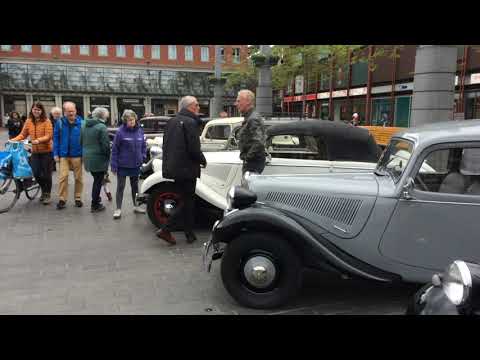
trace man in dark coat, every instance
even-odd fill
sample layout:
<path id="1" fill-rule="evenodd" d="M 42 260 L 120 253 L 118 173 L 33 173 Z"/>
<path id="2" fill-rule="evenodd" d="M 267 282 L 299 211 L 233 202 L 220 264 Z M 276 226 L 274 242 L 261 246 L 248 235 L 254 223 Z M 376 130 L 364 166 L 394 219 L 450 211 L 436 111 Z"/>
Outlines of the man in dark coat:
<path id="1" fill-rule="evenodd" d="M 248 171 L 261 174 L 265 168 L 266 158 L 265 146 L 266 138 L 266 133 L 264 123 L 262 117 L 256 112 L 254 107 L 255 95 L 249 90 L 241 90 L 238 94 L 236 104 L 239 111 L 244 117 L 244 121 L 242 122 L 238 137 L 238 145 L 240 152 L 240 159 L 243 160 L 242 174 Z"/>
<path id="2" fill-rule="evenodd" d="M 173 245 L 177 242 L 171 233 L 180 217 L 183 213 L 184 221 L 184 230 L 188 243 L 194 242 L 196 237 L 193 231 L 194 215 L 194 201 L 196 182 L 200 175 L 200 167 L 206 167 L 206 160 L 200 148 L 199 129 L 201 121 L 198 116 L 199 108 L 199 104 L 196 98 L 192 96 L 187 96 L 182 98 L 179 105 L 180 109 L 179 113 L 172 119 L 168 121 L 163 138 L 163 153 L 162 174 L 164 178 L 175 180 L 175 184 L 184 205 L 171 215 L 166 224 L 156 232 L 157 236 L 162 239 Z"/>

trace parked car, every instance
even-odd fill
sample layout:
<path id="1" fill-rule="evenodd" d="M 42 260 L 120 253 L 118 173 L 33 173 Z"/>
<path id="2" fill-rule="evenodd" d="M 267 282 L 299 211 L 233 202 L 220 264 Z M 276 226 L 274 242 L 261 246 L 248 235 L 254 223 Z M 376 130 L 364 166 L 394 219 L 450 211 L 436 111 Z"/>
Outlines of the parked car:
<path id="1" fill-rule="evenodd" d="M 309 175 L 251 176 L 247 181 L 247 189 L 235 187 L 229 191 L 227 212 L 223 219 L 214 226 L 211 239 L 205 247 L 205 260 L 208 268 L 213 258 L 222 258 L 221 271 L 224 285 L 230 294 L 243 305 L 259 308 L 275 307 L 284 303 L 298 291 L 302 276 L 302 268 L 309 267 L 385 282 L 402 281 L 417 283 L 425 283 L 454 259 L 463 258 L 480 261 L 480 245 L 475 236 L 480 230 L 477 210 L 480 204 L 480 120 L 438 123 L 416 128 L 410 128 L 393 136 L 372 173 L 338 173 Z"/>
<path id="2" fill-rule="evenodd" d="M 407 315 L 480 315 L 480 264 L 476 263 L 471 263 L 460 260 L 456 260 L 450 264 L 443 273 L 439 273 L 432 276 L 432 281 L 421 288 L 413 297 L 407 309 Z"/>
<path id="3" fill-rule="evenodd" d="M 306 174 L 331 173 L 340 171 L 361 172 L 373 172 L 379 155 L 378 148 L 374 139 L 367 130 L 353 127 L 345 124 L 314 120 L 305 120 L 301 121 L 288 121 L 268 128 L 266 145 L 269 155 L 264 172 L 265 176 L 280 174 Z M 239 150 L 231 151 L 206 152 L 207 167 L 201 171 L 201 178 L 197 180 L 196 194 L 199 199 L 198 204 L 216 214 L 221 214 L 227 207 L 226 195 L 228 190 L 231 186 L 240 184 L 242 179 L 242 162 L 239 157 Z M 153 164 L 154 173 L 147 178 L 143 183 L 137 198 L 140 203 L 147 203 L 147 212 L 152 223 L 159 226 L 167 221 L 169 211 L 181 200 L 175 188 L 173 180 L 162 178 L 162 163 L 161 159 L 154 159 Z"/>

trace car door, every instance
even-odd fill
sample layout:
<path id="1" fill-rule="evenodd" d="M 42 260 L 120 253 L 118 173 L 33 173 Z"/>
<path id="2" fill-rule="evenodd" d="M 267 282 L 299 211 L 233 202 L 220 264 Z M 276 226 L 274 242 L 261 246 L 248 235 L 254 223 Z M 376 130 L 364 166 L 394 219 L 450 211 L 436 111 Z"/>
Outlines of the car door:
<path id="1" fill-rule="evenodd" d="M 401 263 L 417 267 L 440 271 L 450 262 L 457 259 L 480 261 L 480 242 L 477 237 L 480 232 L 480 191 L 475 191 L 474 184 L 478 183 L 480 188 L 480 170 L 469 171 L 465 162 L 466 154 L 473 149 L 480 155 L 480 142 L 460 144 L 444 144 L 428 149 L 420 158 L 412 172 L 415 186 L 410 191 L 411 199 L 401 197 L 398 201 L 397 205 L 381 241 L 380 250 L 382 254 Z M 478 168 L 480 164 L 477 160 Z"/>

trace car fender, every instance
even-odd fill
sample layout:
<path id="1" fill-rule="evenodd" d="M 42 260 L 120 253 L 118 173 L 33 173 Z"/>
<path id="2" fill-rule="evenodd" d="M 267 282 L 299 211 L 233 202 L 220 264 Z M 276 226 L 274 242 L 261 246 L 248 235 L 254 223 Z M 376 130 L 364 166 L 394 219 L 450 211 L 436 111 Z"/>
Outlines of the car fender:
<path id="1" fill-rule="evenodd" d="M 170 183 L 175 181 L 171 179 L 169 179 L 163 178 L 161 169 L 160 171 L 155 172 L 146 178 L 141 185 L 140 190 L 140 194 L 148 193 L 157 185 L 163 183 L 170 182 Z"/>
<path id="2" fill-rule="evenodd" d="M 227 208 L 227 204 L 226 197 L 219 194 L 213 190 L 204 183 L 199 179 L 197 179 L 196 187 L 195 191 L 196 195 L 210 204 L 221 210 L 225 210 Z"/>
<path id="3" fill-rule="evenodd" d="M 294 247 L 303 259 L 313 256 L 321 259 L 341 272 L 351 274 L 373 280 L 387 282 L 393 281 L 399 279 L 398 275 L 389 273 L 371 266 L 351 257 L 321 235 L 328 232 L 325 230 L 315 237 L 300 223 L 282 212 L 269 207 L 256 204 L 254 206 L 241 210 L 234 210 L 229 213 L 218 223 L 214 227 L 212 234 L 212 242 L 217 243 L 221 242 L 228 243 L 233 239 L 243 232 L 254 231 L 262 231 L 280 234 Z"/>

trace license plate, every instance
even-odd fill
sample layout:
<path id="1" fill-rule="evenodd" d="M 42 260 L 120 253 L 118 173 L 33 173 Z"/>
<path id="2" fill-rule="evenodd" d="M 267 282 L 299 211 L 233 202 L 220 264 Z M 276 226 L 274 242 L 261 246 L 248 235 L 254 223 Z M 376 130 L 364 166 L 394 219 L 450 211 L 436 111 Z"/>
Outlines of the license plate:
<path id="1" fill-rule="evenodd" d="M 210 272 L 213 259 L 214 247 L 211 239 L 204 243 L 203 258 L 203 265 L 204 269 L 206 272 Z"/>

